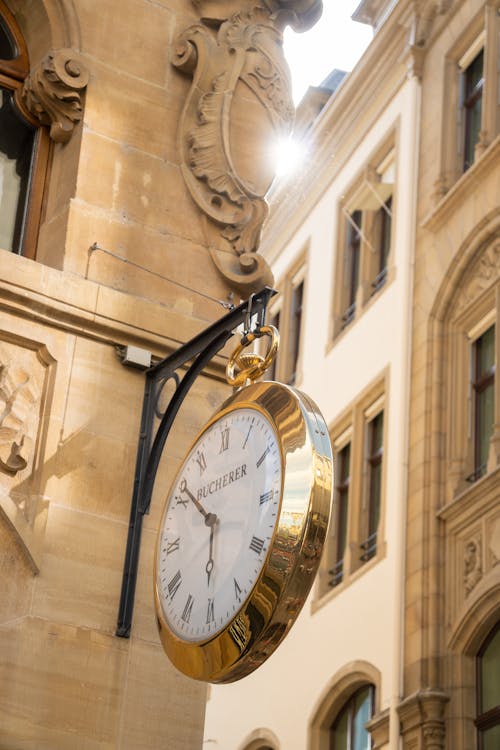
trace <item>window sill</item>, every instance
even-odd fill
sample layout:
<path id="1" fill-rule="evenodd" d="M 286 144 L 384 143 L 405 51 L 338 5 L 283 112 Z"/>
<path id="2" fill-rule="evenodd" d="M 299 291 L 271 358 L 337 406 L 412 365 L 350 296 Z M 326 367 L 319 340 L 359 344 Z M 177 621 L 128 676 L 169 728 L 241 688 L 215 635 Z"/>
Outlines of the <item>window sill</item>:
<path id="1" fill-rule="evenodd" d="M 350 332 L 356 324 L 371 307 L 376 304 L 381 297 L 385 290 L 389 288 L 394 281 L 396 275 L 394 266 L 389 266 L 387 272 L 385 282 L 375 290 L 371 290 L 371 293 L 363 300 L 363 304 L 356 307 L 355 314 L 347 324 L 343 323 L 342 318 L 336 317 L 334 321 L 334 329 L 332 338 L 327 344 L 325 351 L 325 356 Z"/>
<path id="2" fill-rule="evenodd" d="M 496 171 L 500 155 L 500 134 L 491 143 L 484 152 L 466 172 L 462 174 L 421 223 L 421 227 L 434 232 L 440 227 L 445 219 L 457 209 L 462 207 L 464 199 L 483 181 L 487 173 Z"/>
<path id="3" fill-rule="evenodd" d="M 500 466 L 499 466 L 482 477 L 466 488 L 451 501 L 437 512 L 437 517 L 448 523 L 454 521 L 459 517 L 464 521 L 475 518 L 493 508 L 498 504 L 498 497 L 500 489 Z"/>
<path id="4" fill-rule="evenodd" d="M 354 583 L 367 572 L 377 565 L 382 560 L 386 557 L 387 546 L 386 542 L 382 542 L 377 550 L 376 554 L 368 561 L 359 565 L 355 570 L 349 573 L 344 571 L 344 578 L 339 584 L 327 591 L 321 593 L 317 593 L 313 599 L 310 610 L 312 615 L 313 614 L 332 601 L 339 595 Z"/>

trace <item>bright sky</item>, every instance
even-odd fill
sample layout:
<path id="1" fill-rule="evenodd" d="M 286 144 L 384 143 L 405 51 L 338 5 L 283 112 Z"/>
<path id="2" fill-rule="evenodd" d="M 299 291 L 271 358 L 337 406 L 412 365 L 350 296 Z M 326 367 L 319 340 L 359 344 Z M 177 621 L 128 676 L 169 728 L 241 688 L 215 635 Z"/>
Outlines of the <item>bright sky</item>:
<path id="1" fill-rule="evenodd" d="M 370 26 L 352 21 L 350 17 L 359 4 L 359 0 L 323 0 L 323 15 L 313 28 L 302 34 L 296 34 L 288 28 L 285 32 L 285 55 L 292 71 L 293 90 L 295 103 L 299 102 L 309 85 L 319 85 L 334 68 L 351 71 L 372 38 L 372 30 Z"/>

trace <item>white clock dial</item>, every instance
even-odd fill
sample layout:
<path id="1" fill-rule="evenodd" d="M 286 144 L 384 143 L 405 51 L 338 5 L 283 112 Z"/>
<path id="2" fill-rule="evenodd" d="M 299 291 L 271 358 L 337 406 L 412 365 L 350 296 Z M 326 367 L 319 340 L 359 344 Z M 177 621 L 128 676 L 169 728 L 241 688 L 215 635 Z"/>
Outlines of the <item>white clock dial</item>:
<path id="1" fill-rule="evenodd" d="M 218 419 L 202 434 L 185 461 L 170 492 L 162 521 L 157 556 L 157 591 L 164 616 L 172 631 L 183 640 L 192 642 L 205 641 L 221 631 L 234 617 L 249 595 L 264 565 L 274 534 L 279 514 L 282 489 L 282 457 L 273 427 L 263 413 L 251 408 L 241 408 L 230 412 Z"/>

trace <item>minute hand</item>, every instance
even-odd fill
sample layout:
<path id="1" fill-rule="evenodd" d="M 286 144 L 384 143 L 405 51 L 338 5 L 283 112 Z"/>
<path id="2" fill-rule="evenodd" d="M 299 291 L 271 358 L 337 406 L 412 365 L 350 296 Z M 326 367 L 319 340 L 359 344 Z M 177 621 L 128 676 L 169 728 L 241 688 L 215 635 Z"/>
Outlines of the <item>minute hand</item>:
<path id="1" fill-rule="evenodd" d="M 205 519 L 208 517 L 208 513 L 201 504 L 190 491 L 188 487 L 187 488 L 187 483 L 185 479 L 183 479 L 180 484 L 180 492 L 184 493 L 188 496 L 195 506 Z"/>

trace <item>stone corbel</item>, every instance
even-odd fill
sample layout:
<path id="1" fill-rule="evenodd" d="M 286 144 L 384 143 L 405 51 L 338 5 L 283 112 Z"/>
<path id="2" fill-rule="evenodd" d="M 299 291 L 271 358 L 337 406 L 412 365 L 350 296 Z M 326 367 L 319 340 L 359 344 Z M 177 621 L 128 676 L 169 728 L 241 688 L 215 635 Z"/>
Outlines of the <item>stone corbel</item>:
<path id="1" fill-rule="evenodd" d="M 50 128 L 50 138 L 58 143 L 67 143 L 72 135 L 75 127 L 82 118 L 82 93 L 88 83 L 89 77 L 88 72 L 72 49 L 61 49 L 49 53 L 35 70 L 31 72 L 24 84 L 21 95 L 22 103 L 40 123 Z"/>
<path id="2" fill-rule="evenodd" d="M 398 707 L 398 711 L 401 724 L 401 733 L 403 737 L 403 749 L 418 748 L 418 750 L 444 750 L 446 737 L 445 726 L 445 714 L 446 706 L 449 700 L 449 696 L 440 690 L 430 688 L 419 691 L 403 700 Z"/>
<path id="3" fill-rule="evenodd" d="M 188 190 L 204 217 L 209 251 L 219 272 L 230 285 L 245 295 L 266 284 L 273 285 L 272 274 L 264 258 L 258 254 L 262 225 L 269 212 L 265 196 L 273 181 L 275 168 L 271 154 L 273 142 L 291 132 L 294 116 L 290 78 L 282 47 L 282 29 L 288 24 L 301 31 L 313 24 L 321 12 L 322 0 L 192 0 L 200 15 L 200 22 L 189 27 L 180 34 L 175 45 L 172 63 L 178 70 L 192 77 L 191 89 L 187 95 L 179 126 L 178 139 L 182 173 Z"/>

